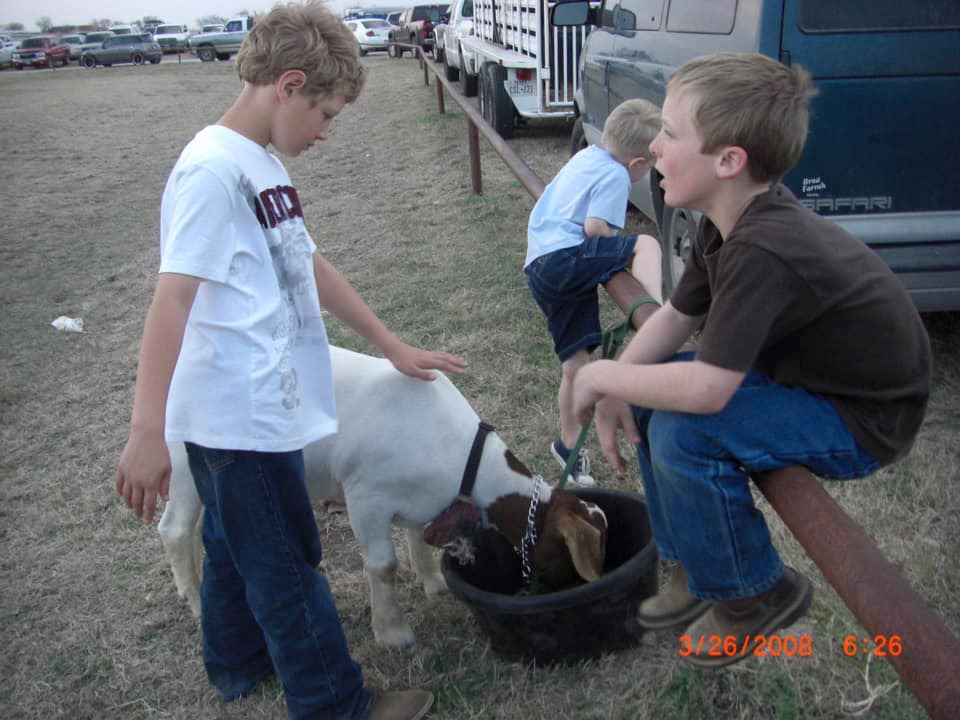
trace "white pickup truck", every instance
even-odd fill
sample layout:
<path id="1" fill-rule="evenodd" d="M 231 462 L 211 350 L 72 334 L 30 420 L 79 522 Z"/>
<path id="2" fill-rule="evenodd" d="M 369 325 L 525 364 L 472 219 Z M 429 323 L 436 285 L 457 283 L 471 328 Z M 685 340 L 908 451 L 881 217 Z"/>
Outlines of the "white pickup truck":
<path id="1" fill-rule="evenodd" d="M 201 33 L 190 38 L 190 48 L 198 57 L 201 61 L 226 60 L 238 52 L 243 41 L 254 24 L 254 18 L 250 16 L 240 16 L 228 20 L 222 32 Z"/>
<path id="2" fill-rule="evenodd" d="M 164 53 L 185 52 L 188 47 L 189 31 L 187 25 L 177 24 L 162 24 L 157 26 L 153 31 L 154 40 L 160 45 Z"/>
<path id="3" fill-rule="evenodd" d="M 460 66 L 462 51 L 460 44 L 460 39 L 474 33 L 473 12 L 474 0 L 455 0 L 450 7 L 450 15 L 446 22 L 434 26 L 434 42 L 433 51 L 435 60 L 443 64 L 446 78 L 452 82 L 460 79 Z M 472 88 L 463 88 L 464 94 L 471 96 L 476 94 L 476 78 L 474 75 Z"/>
<path id="4" fill-rule="evenodd" d="M 549 10 L 556 3 L 551 0 L 473 0 L 473 33 L 459 38 L 459 74 L 465 94 L 478 94 L 481 113 L 503 138 L 511 138 L 518 118 L 571 118 L 575 116 L 574 100 L 579 86 L 578 62 L 587 30 L 584 26 L 573 28 L 556 28 L 550 25 Z M 445 47 L 445 55 L 451 51 Z"/>

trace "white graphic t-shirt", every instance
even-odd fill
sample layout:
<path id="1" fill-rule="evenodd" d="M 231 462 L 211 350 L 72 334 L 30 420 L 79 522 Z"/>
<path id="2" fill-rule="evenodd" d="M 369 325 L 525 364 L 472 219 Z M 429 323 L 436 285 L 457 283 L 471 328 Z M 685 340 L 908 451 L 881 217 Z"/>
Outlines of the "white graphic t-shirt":
<path id="1" fill-rule="evenodd" d="M 161 206 L 161 273 L 177 273 L 201 278 L 168 396 L 166 420 L 167 441 L 189 441 L 212 448 L 280 452 L 298 449 L 337 430 L 327 337 L 317 296 L 312 257 L 316 247 L 305 227 L 299 197 L 280 161 L 258 144 L 223 126 L 209 126 L 198 133 L 182 152 L 168 179 Z"/>

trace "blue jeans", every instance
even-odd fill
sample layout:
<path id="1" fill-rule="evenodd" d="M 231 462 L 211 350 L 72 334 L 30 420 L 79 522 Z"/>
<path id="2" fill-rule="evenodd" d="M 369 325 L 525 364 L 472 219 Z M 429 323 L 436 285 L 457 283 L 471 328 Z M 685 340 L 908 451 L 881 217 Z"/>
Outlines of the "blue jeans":
<path id="1" fill-rule="evenodd" d="M 754 506 L 750 485 L 751 474 L 799 464 L 821 477 L 835 479 L 860 478 L 877 470 L 880 464 L 861 449 L 828 400 L 801 389 L 780 386 L 758 371 L 750 371 L 726 407 L 717 414 L 704 415 L 633 408 L 633 414 L 644 441 L 636 446 L 651 524 L 661 559 L 679 561 L 688 572 L 692 594 L 706 600 L 728 600 L 753 597 L 773 587 L 783 574 L 783 564 L 773 545 L 763 514 Z M 692 354 L 682 354 L 675 360 L 689 360 Z"/>
<path id="2" fill-rule="evenodd" d="M 554 342 L 554 351 L 562 363 L 582 349 L 590 352 L 602 343 L 602 334 L 599 313 L 598 286 L 609 281 L 613 275 L 627 267 L 631 261 L 637 239 L 636 235 L 585 238 L 581 245 L 557 250 L 532 261 L 525 271 L 531 293 L 547 319 L 549 331 Z"/>
<path id="3" fill-rule="evenodd" d="M 208 677 L 224 699 L 231 700 L 249 693 L 260 680 L 275 670 L 282 682 L 289 718 L 330 718 L 353 720 L 369 716 L 374 697 L 364 686 L 361 667 L 351 657 L 327 579 L 316 567 L 321 558 L 320 539 L 306 487 L 303 452 L 267 453 L 210 449 L 186 443 L 191 472 L 204 507 L 203 540 L 206 551 L 201 588 L 203 658 Z"/>

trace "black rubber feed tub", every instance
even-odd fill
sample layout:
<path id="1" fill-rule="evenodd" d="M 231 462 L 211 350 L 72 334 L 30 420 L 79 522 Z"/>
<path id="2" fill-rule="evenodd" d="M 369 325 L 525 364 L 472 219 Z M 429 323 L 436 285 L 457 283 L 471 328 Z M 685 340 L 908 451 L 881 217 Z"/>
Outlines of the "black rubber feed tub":
<path id="1" fill-rule="evenodd" d="M 518 595 L 522 585 L 519 557 L 504 537 L 492 529 L 476 535 L 475 563 L 463 565 L 446 551 L 442 556 L 442 570 L 451 592 L 469 607 L 483 630 L 489 637 L 492 649 L 504 658 L 547 664 L 573 662 L 636 645 L 643 632 L 635 620 L 639 603 L 657 591 L 657 556 L 644 501 L 639 494 L 610 489 L 591 488 L 572 490 L 576 495 L 601 507 L 609 521 L 604 575 L 596 581 L 560 592 Z"/>

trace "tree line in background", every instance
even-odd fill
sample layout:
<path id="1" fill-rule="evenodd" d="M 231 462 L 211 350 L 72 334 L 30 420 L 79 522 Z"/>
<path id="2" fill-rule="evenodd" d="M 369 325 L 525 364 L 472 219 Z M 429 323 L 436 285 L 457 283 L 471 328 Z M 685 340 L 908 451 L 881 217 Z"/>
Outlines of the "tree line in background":
<path id="1" fill-rule="evenodd" d="M 92 19 L 86 25 L 56 25 L 49 16 L 43 16 L 34 22 L 40 33 L 46 34 L 53 33 L 63 33 L 108 28 L 114 25 L 128 24 L 142 31 L 151 29 L 166 22 L 178 23 L 180 18 L 162 19 L 151 16 L 146 16 L 140 19 L 129 22 L 112 20 L 108 18 Z M 200 26 L 226 22 L 226 18 L 215 15 L 209 15 L 196 19 L 196 26 Z M 24 32 L 25 28 L 22 22 L 11 22 L 2 26 L 3 30 L 11 32 Z M 241 10 L 236 15 L 249 15 L 249 11 Z"/>

